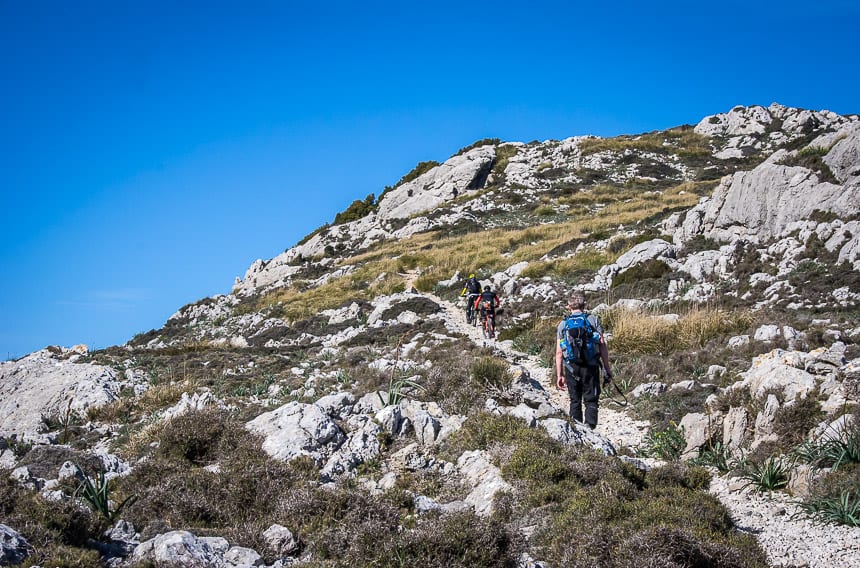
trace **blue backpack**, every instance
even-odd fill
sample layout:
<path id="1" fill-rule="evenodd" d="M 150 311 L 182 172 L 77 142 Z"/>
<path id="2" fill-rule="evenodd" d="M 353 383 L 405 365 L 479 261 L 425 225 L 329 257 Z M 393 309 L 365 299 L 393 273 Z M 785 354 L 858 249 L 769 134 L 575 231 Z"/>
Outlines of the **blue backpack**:
<path id="1" fill-rule="evenodd" d="M 599 340 L 600 336 L 588 320 L 588 316 L 585 312 L 572 315 L 565 319 L 563 337 L 560 342 L 564 359 L 569 363 L 579 366 L 597 366 L 599 362 Z"/>

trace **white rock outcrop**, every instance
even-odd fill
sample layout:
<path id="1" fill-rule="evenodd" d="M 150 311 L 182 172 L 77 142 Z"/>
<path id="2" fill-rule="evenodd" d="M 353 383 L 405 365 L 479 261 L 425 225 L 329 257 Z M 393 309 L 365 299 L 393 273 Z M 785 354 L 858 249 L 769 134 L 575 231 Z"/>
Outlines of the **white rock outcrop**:
<path id="1" fill-rule="evenodd" d="M 44 427 L 42 417 L 62 418 L 67 411 L 78 417 L 84 416 L 88 408 L 104 405 L 117 399 L 125 377 L 119 377 L 113 369 L 105 366 L 72 362 L 47 348 L 30 354 L 20 360 L 0 363 L 0 435 L 9 437 L 14 434 L 24 439 L 36 439 Z"/>
<path id="2" fill-rule="evenodd" d="M 495 147 L 491 145 L 475 148 L 465 153 L 451 158 L 415 179 L 401 185 L 385 194 L 379 203 L 378 214 L 383 221 L 406 218 L 428 211 L 469 191 L 482 188 L 491 169 L 495 156 Z"/>
<path id="3" fill-rule="evenodd" d="M 300 456 L 309 456 L 319 464 L 324 463 L 346 438 L 345 434 L 329 416 L 317 405 L 291 402 L 275 410 L 262 414 L 246 424 L 246 428 L 263 436 L 264 440 L 262 449 L 272 457 L 284 461 Z"/>
<path id="4" fill-rule="evenodd" d="M 261 556 L 255 551 L 242 547 L 231 547 L 226 539 L 218 537 L 198 537 L 188 531 L 173 531 L 157 536 L 140 544 L 135 550 L 132 556 L 132 563 L 162 566 L 183 567 L 211 566 L 217 568 L 231 568 L 259 566 L 263 564 Z"/>

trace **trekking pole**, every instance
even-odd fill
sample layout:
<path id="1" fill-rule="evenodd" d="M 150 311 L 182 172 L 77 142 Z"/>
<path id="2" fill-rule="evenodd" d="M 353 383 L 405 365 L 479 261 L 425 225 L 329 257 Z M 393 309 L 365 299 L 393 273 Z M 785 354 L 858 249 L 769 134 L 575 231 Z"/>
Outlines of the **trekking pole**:
<path id="1" fill-rule="evenodd" d="M 604 386 L 606 386 L 607 380 L 613 385 L 616 391 L 621 397 L 623 400 L 623 402 L 616 399 L 607 391 L 606 395 L 610 402 L 612 402 L 622 407 L 626 407 L 629 403 L 629 402 L 625 394 L 614 380 L 604 379 Z M 603 371 L 605 377 L 607 374 L 601 362 L 600 366 Z"/>

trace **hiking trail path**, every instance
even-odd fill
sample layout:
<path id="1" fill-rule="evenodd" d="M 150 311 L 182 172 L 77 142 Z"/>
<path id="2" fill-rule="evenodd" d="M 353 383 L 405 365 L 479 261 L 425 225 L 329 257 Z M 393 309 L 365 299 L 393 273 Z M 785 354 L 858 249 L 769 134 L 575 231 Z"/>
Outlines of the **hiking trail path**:
<path id="1" fill-rule="evenodd" d="M 767 555 L 770 564 L 775 567 L 788 568 L 825 568 L 860 567 L 860 529 L 839 525 L 817 525 L 801 513 L 793 498 L 779 491 L 771 495 L 754 493 L 748 488 L 742 488 L 740 479 L 717 475 L 713 476 L 709 492 L 726 506 L 738 530 L 754 535 Z M 445 312 L 444 318 L 448 328 L 460 333 L 477 345 L 492 349 L 495 355 L 501 357 L 514 367 L 540 383 L 549 395 L 553 405 L 566 415 L 569 407 L 568 393 L 557 388 L 554 370 L 545 366 L 538 357 L 515 350 L 511 342 L 484 338 L 481 328 L 466 323 L 465 304 L 461 306 L 441 298 L 432 293 L 417 291 L 413 284 L 418 274 L 411 272 L 405 275 L 406 289 L 425 296 L 438 304 Z M 596 432 L 608 438 L 616 448 L 628 447 L 634 449 L 640 446 L 649 429 L 649 422 L 636 420 L 622 410 L 610 408 L 607 399 L 602 398 Z"/>

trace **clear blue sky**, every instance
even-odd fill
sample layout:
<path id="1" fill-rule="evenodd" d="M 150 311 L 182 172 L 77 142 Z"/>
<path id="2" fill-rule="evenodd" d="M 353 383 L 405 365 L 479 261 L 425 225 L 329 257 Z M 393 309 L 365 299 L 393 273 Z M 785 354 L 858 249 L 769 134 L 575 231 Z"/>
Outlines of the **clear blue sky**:
<path id="1" fill-rule="evenodd" d="M 853 2 L 587 2 L 385 2 L 0 0 L 0 169 L 2 250 L 0 254 L 0 357 L 18 357 L 46 345 L 86 343 L 99 348 L 125 342 L 136 333 L 159 327 L 181 305 L 228 290 L 254 259 L 274 257 L 357 199 L 391 184 L 421 160 L 444 160 L 459 148 L 485 136 L 525 141 L 585 134 L 611 135 L 649 131 L 691 122 L 739 104 L 782 104 L 847 113 L 860 113 L 860 70 L 856 40 L 859 10 Z"/>

